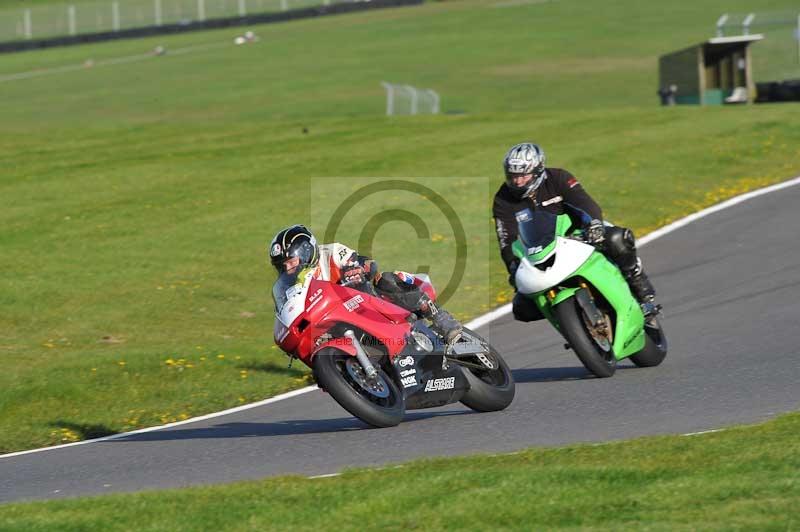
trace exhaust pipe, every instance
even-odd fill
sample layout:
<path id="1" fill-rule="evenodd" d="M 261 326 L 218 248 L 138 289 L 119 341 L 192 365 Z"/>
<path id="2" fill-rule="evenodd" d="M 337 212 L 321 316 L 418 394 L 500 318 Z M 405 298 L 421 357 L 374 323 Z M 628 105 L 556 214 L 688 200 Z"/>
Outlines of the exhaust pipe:
<path id="1" fill-rule="evenodd" d="M 355 347 L 357 359 L 363 368 L 368 379 L 373 380 L 377 375 L 377 371 L 372 364 L 363 347 L 352 330 L 346 330 L 344 336 L 350 339 Z"/>

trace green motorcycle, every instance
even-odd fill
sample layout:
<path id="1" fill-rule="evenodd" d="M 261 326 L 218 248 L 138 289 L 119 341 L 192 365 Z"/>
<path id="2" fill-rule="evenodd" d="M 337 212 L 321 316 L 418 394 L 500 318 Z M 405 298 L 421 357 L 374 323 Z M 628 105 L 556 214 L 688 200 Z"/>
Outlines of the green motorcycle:
<path id="1" fill-rule="evenodd" d="M 568 214 L 556 215 L 543 210 L 526 209 L 516 214 L 520 236 L 512 245 L 513 253 L 521 260 L 515 275 L 517 292 L 532 300 L 542 313 L 560 332 L 586 368 L 597 377 L 609 377 L 614 374 L 618 360 L 628 358 L 639 367 L 658 366 L 667 355 L 667 341 L 657 314 L 646 317 L 617 266 L 582 239 L 582 233 Z"/>

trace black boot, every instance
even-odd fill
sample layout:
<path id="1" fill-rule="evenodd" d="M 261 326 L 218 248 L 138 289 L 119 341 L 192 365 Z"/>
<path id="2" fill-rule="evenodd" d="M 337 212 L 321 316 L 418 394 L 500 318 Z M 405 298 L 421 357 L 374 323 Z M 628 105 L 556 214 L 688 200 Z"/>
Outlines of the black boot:
<path id="1" fill-rule="evenodd" d="M 627 271 L 623 271 L 623 275 L 628 283 L 632 293 L 641 307 L 646 317 L 657 314 L 660 311 L 661 307 L 655 303 L 656 290 L 643 270 L 641 260 L 637 259 L 636 265 L 631 269 Z"/>
<path id="2" fill-rule="evenodd" d="M 432 329 L 443 337 L 446 343 L 451 344 L 458 340 L 462 332 L 462 325 L 446 310 L 437 308 L 435 304 L 426 295 L 422 300 L 420 307 L 420 311 L 423 317 L 431 319 L 432 323 Z"/>

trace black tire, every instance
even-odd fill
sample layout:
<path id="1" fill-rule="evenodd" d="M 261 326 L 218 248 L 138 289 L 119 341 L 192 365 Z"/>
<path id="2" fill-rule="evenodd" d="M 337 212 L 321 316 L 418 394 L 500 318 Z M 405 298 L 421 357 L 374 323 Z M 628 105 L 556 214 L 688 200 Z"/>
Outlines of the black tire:
<path id="1" fill-rule="evenodd" d="M 629 357 L 634 364 L 639 367 L 652 367 L 657 366 L 662 363 L 667 354 L 667 340 L 658 317 L 652 317 L 645 325 L 645 345 L 643 349 L 636 354 Z"/>
<path id="2" fill-rule="evenodd" d="M 402 421 L 405 411 L 405 401 L 404 396 L 392 379 L 381 369 L 377 367 L 380 391 L 376 394 L 366 388 L 363 379 L 359 381 L 350 371 L 363 371 L 356 358 L 335 348 L 326 348 L 316 354 L 314 361 L 314 374 L 319 386 L 329 393 L 337 403 L 354 416 L 375 427 L 388 427 L 397 425 Z M 386 393 L 386 397 L 379 397 L 382 393 Z"/>
<path id="3" fill-rule="evenodd" d="M 475 337 L 487 346 L 488 352 L 484 354 L 498 368 L 493 370 L 468 367 L 462 367 L 462 370 L 471 387 L 460 400 L 464 405 L 476 411 L 483 412 L 499 411 L 504 409 L 511 404 L 515 395 L 515 384 L 512 373 L 505 361 L 493 347 L 480 336 L 468 329 L 463 329 L 469 334 Z M 477 359 L 475 363 L 481 363 Z"/>
<path id="4" fill-rule="evenodd" d="M 580 307 L 575 297 L 571 297 L 553 307 L 553 312 L 560 326 L 561 333 L 568 342 L 586 369 L 599 378 L 606 378 L 611 376 L 616 372 L 617 361 L 611 348 L 605 351 L 598 345 L 587 330 L 583 317 L 583 311 Z"/>

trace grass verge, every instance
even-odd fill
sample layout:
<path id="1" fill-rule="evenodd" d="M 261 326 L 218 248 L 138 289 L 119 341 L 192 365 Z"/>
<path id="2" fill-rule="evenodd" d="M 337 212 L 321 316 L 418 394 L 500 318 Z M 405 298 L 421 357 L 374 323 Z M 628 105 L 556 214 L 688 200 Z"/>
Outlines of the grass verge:
<path id="1" fill-rule="evenodd" d="M 800 429 L 800 414 L 793 413 L 760 425 L 731 428 L 720 432 L 685 436 L 652 437 L 598 445 L 578 445 L 553 449 L 531 449 L 512 454 L 417 461 L 399 467 L 379 470 L 350 470 L 338 477 L 318 479 L 287 477 L 219 486 L 1 506 L 0 514 L 4 530 L 200 530 L 329 529 L 334 522 L 337 529 L 368 530 L 403 529 L 474 530 L 545 529 L 624 530 L 792 530 L 800 526 L 796 506 L 800 496 L 800 444 L 795 436 Z"/>

